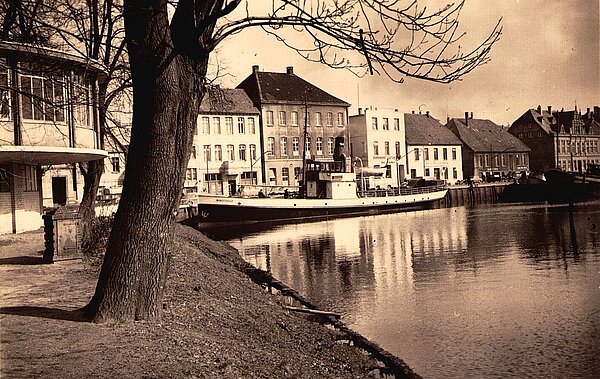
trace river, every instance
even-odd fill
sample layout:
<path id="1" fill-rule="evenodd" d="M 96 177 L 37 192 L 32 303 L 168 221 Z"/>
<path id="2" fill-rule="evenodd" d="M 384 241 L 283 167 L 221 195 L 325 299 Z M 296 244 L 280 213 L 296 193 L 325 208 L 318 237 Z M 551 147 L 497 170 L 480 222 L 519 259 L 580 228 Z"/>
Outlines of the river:
<path id="1" fill-rule="evenodd" d="M 346 324 L 404 360 L 418 373 L 427 378 L 468 377 L 598 377 L 600 370 L 600 201 L 575 205 L 571 214 L 567 205 L 527 204 L 501 204 L 439 209 L 279 226 L 228 240 L 248 262 L 267 270 L 323 309 L 340 312 Z"/>

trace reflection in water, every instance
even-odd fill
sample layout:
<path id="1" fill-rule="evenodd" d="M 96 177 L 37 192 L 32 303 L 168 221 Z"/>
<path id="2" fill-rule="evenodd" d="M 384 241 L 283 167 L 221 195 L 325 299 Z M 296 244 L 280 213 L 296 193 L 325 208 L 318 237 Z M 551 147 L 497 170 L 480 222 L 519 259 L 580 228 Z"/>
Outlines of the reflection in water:
<path id="1" fill-rule="evenodd" d="M 567 206 L 531 205 L 495 205 L 473 208 L 463 207 L 336 220 L 284 226 L 229 241 L 251 263 L 270 272 L 325 309 L 341 312 L 349 325 L 405 360 L 424 377 L 591 376 L 600 371 L 596 358 L 600 352 L 600 341 L 596 336 L 600 327 L 600 260 L 598 252 L 600 233 L 600 202 L 576 205 L 570 214 Z"/>

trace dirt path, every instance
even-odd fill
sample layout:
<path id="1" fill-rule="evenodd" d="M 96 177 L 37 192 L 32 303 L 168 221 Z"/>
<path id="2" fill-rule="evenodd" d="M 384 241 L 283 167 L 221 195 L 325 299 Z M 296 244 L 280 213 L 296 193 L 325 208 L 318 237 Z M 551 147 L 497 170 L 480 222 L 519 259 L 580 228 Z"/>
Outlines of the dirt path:
<path id="1" fill-rule="evenodd" d="M 97 274 L 80 259 L 41 265 L 42 232 L 0 237 L 0 378 L 58 377 L 62 378 L 111 377 L 141 378 L 186 377 L 215 378 L 273 378 L 277 377 L 318 378 L 326 377 L 347 378 L 370 377 L 375 362 L 358 349 L 336 342 L 336 333 L 283 308 L 278 297 L 267 293 L 234 267 L 239 257 L 230 247 L 208 239 L 192 229 L 180 227 L 177 239 L 178 248 L 172 262 L 165 299 L 163 320 L 160 324 L 141 322 L 126 324 L 91 324 L 80 319 L 77 310 L 85 304 L 93 292 Z"/>

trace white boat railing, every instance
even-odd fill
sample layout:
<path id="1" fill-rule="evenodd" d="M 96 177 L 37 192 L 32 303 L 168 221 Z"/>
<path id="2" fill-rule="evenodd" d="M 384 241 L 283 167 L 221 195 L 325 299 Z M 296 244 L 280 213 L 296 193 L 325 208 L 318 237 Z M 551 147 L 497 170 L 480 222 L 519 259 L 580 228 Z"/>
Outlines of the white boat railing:
<path id="1" fill-rule="evenodd" d="M 357 193 L 359 197 L 363 198 L 366 197 L 383 197 L 390 196 L 409 195 L 413 195 L 431 193 L 442 191 L 447 189 L 447 187 L 444 183 L 443 185 L 426 186 L 416 187 L 403 187 L 399 188 L 377 189 L 369 189 L 364 191 L 360 191 Z"/>

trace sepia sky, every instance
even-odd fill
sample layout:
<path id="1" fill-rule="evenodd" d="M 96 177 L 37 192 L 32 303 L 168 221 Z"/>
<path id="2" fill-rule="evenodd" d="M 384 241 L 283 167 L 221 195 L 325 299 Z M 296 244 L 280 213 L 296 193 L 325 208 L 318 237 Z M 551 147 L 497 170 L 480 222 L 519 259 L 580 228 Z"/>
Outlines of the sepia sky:
<path id="1" fill-rule="evenodd" d="M 508 0 L 493 2 L 486 0 L 467 0 L 461 16 L 461 30 L 468 33 L 463 43 L 468 46 L 475 41 L 484 39 L 502 16 L 503 34 L 491 52 L 491 62 L 478 68 L 459 82 L 441 84 L 407 78 L 403 84 L 392 83 L 386 76 L 366 76 L 360 79 L 345 70 L 336 70 L 317 63 L 306 62 L 293 51 L 288 49 L 260 30 L 247 30 L 225 41 L 217 53 L 222 71 L 229 74 L 221 79 L 223 86 L 234 87 L 251 72 L 252 65 L 259 65 L 262 71 L 285 72 L 286 66 L 294 66 L 294 72 L 301 77 L 352 104 L 350 114 L 356 114 L 358 107 L 396 108 L 405 112 L 429 110 L 433 116 L 445 123 L 446 117 L 463 117 L 465 111 L 473 112 L 475 118 L 489 119 L 499 124 L 509 124 L 530 108 L 551 106 L 555 109 L 573 109 L 575 104 L 585 112 L 586 108 L 600 105 L 600 2 L 596 0 Z"/>

